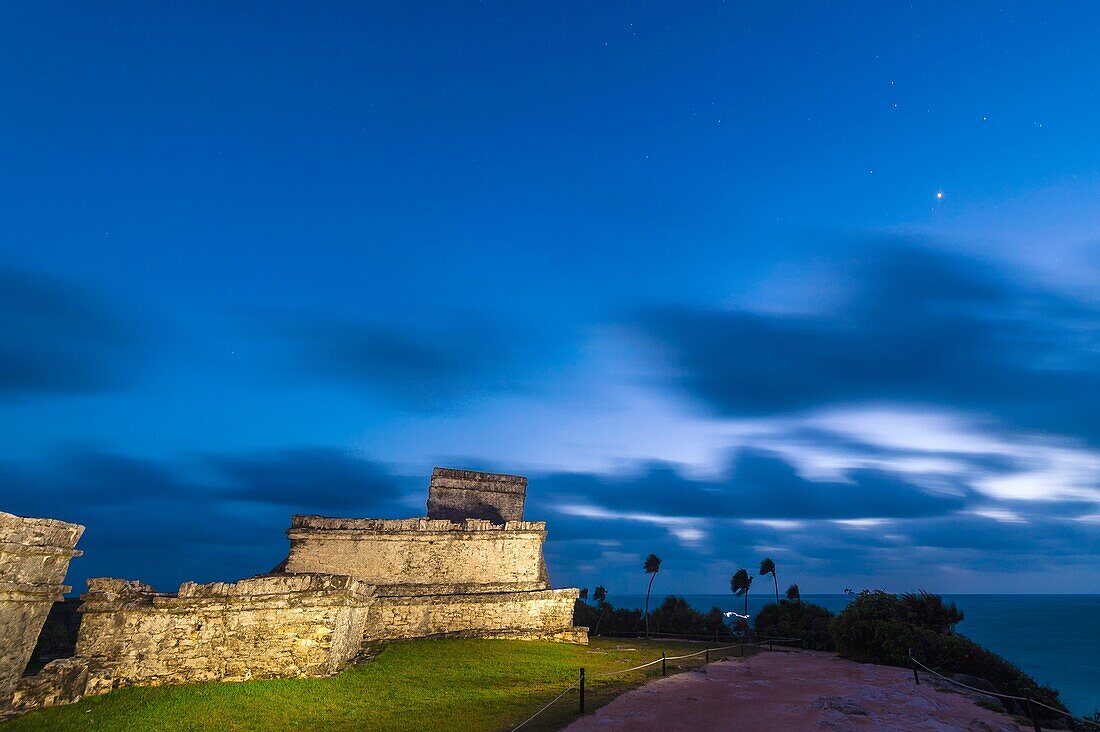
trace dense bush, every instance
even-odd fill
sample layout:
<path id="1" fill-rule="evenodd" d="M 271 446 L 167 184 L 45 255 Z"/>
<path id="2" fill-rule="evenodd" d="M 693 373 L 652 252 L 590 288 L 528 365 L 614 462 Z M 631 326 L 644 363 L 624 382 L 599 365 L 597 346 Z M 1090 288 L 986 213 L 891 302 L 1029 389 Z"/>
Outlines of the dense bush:
<path id="1" fill-rule="evenodd" d="M 704 635 L 729 634 L 729 629 L 719 608 L 712 608 L 708 613 L 701 613 L 690 607 L 684 598 L 669 595 L 659 607 L 651 611 L 650 622 L 651 633 Z M 644 633 L 645 625 L 643 611 L 635 609 L 615 608 L 608 602 L 590 605 L 578 599 L 574 613 L 574 625 L 589 627 L 592 634 L 609 635 L 613 633 Z"/>
<path id="2" fill-rule="evenodd" d="M 597 604 L 589 604 L 585 601 L 579 599 L 575 601 L 573 620 L 573 626 L 588 627 L 591 633 L 595 627 L 600 614 L 599 608 Z"/>
<path id="3" fill-rule="evenodd" d="M 690 634 L 697 635 L 710 635 L 728 632 L 722 611 L 714 606 L 705 614 L 692 609 L 683 597 L 670 596 L 652 613 L 651 628 L 660 633 Z"/>
<path id="4" fill-rule="evenodd" d="M 965 674 L 990 681 L 1000 692 L 1029 697 L 1063 710 L 1057 691 L 1041 685 L 1014 665 L 963 636 L 954 634 L 952 627 L 964 617 L 953 604 L 944 604 L 938 596 L 925 593 L 897 596 L 880 591 L 863 591 L 831 623 L 830 630 L 839 655 L 850 660 L 898 666 L 910 666 L 909 651 L 924 664 L 944 675 Z"/>
<path id="5" fill-rule="evenodd" d="M 823 607 L 810 603 L 781 600 L 778 606 L 774 603 L 770 603 L 761 608 L 755 619 L 755 631 L 758 636 L 789 637 L 802 638 L 805 649 L 831 651 L 835 648 L 830 632 L 830 623 L 834 616 L 830 611 Z"/>

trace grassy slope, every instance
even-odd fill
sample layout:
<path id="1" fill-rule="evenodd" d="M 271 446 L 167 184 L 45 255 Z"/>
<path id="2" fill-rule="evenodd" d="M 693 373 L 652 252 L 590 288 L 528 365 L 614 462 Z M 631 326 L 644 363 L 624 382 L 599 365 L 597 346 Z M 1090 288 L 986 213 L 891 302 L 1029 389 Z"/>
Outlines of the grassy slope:
<path id="1" fill-rule="evenodd" d="M 592 677 L 658 658 L 663 650 L 671 656 L 695 652 L 704 646 L 681 643 L 595 639 L 588 647 L 553 643 L 472 639 L 407 641 L 389 644 L 370 663 L 348 669 L 334 678 L 131 688 L 84 700 L 79 704 L 32 713 L 1 727 L 6 732 L 29 730 L 270 730 L 480 730 L 509 730 L 574 682 L 582 665 L 588 672 L 587 710 L 591 711 L 626 690 L 660 674 L 660 665 L 601 681 Z M 577 692 L 573 691 L 524 729 L 555 729 L 577 717 Z M 669 662 L 669 672 L 701 667 L 702 658 Z"/>

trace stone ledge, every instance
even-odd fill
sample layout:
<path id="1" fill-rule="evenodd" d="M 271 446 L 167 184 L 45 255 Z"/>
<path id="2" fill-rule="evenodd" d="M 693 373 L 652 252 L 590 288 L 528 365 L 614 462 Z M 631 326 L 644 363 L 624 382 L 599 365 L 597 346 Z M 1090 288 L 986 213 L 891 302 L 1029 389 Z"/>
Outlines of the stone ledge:
<path id="1" fill-rule="evenodd" d="M 515 591 L 501 591 L 458 593 L 451 594 L 441 593 L 414 596 L 398 595 L 378 595 L 377 600 L 383 600 L 388 604 L 418 605 L 449 604 L 458 602 L 479 603 L 498 603 L 504 601 L 524 602 L 538 600 L 576 600 L 579 596 L 579 588 L 564 588 L 560 589 L 550 589 Z"/>
<path id="2" fill-rule="evenodd" d="M 408 583 L 398 584 L 376 584 L 376 597 L 420 597 L 434 595 L 460 595 L 484 593 L 509 593 L 535 591 L 543 591 L 551 589 L 545 580 L 525 582 L 447 583 L 421 584 Z"/>
<path id="3" fill-rule="evenodd" d="M 45 602 L 52 603 L 60 600 L 73 588 L 63 585 L 50 585 L 0 581 L 0 600 L 15 602 Z"/>
<path id="4" fill-rule="evenodd" d="M 0 554 L 9 554 L 21 556 L 55 556 L 64 557 L 69 559 L 83 556 L 83 551 L 66 546 L 58 546 L 50 544 L 22 544 L 6 541 L 0 541 Z"/>
<path id="5" fill-rule="evenodd" d="M 120 609 L 136 610 L 143 609 L 188 612 L 198 607 L 225 608 L 249 606 L 253 608 L 299 606 L 321 603 L 327 605 L 361 605 L 374 597 L 374 586 L 348 576 L 317 573 L 263 575 L 231 583 L 218 582 L 205 584 L 184 582 L 177 593 L 160 593 L 146 583 L 112 578 L 95 578 L 88 581 L 89 591 L 82 596 L 84 602 L 80 613 L 114 612 Z"/>
<path id="6" fill-rule="evenodd" d="M 0 543 L 15 544 L 23 548 L 31 546 L 48 546 L 73 549 L 84 531 L 83 526 L 49 518 L 27 518 L 0 511 Z"/>
<path id="7" fill-rule="evenodd" d="M 291 538 L 304 538 L 316 531 L 326 534 L 347 533 L 363 533 L 373 535 L 383 535 L 391 533 L 447 533 L 478 532 L 479 537 L 485 532 L 507 533 L 534 532 L 545 533 L 546 523 L 541 521 L 511 521 L 501 524 L 482 519 L 466 519 L 460 523 L 444 519 L 430 519 L 426 517 L 399 519 L 344 518 L 296 514 L 292 518 L 287 534 Z"/>
<path id="8" fill-rule="evenodd" d="M 519 494 L 525 494 L 528 481 L 526 476 L 449 468 L 435 467 L 430 480 L 430 487 L 441 487 L 492 492 Z"/>
<path id="9" fill-rule="evenodd" d="M 574 626 L 568 629 L 544 631 L 520 629 L 482 632 L 467 634 L 466 637 L 472 637 L 492 639 L 550 641 L 585 645 L 589 644 L 588 627 Z"/>

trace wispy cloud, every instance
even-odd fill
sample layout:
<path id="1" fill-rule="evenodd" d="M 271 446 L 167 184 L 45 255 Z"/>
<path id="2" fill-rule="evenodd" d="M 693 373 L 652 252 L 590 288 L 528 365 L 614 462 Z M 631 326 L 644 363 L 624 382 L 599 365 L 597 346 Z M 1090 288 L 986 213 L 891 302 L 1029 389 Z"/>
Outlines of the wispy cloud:
<path id="1" fill-rule="evenodd" d="M 45 276 L 0 267 L 0 394 L 86 393 L 122 387 L 132 375 L 146 339 L 136 321 L 119 314 L 91 291 Z"/>

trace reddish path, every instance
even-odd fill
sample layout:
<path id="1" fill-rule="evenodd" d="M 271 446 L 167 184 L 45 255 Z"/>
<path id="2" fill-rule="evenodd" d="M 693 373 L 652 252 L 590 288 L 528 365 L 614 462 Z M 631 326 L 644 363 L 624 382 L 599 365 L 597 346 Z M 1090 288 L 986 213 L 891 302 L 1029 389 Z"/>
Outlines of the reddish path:
<path id="1" fill-rule="evenodd" d="M 963 695 L 934 690 L 930 685 L 915 686 L 911 672 L 900 668 L 853 663 L 822 652 L 767 652 L 746 659 L 710 663 L 705 672 L 689 672 L 652 682 L 625 694 L 566 728 L 570 732 L 671 730 L 761 732 L 784 730 L 963 730 L 970 732 L 1013 731 L 1020 729 L 1008 716 L 983 709 Z"/>

